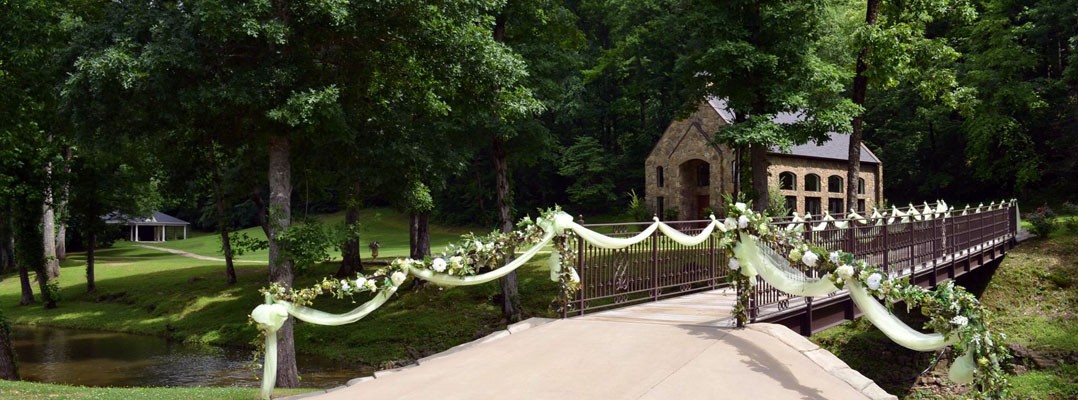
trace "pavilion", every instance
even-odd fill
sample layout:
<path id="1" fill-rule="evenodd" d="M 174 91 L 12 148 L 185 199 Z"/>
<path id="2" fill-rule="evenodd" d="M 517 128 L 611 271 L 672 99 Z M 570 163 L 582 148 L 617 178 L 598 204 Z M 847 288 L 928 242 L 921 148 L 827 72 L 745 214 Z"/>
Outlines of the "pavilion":
<path id="1" fill-rule="evenodd" d="M 169 233 L 169 228 L 173 228 L 173 236 L 177 233 L 175 228 L 182 228 L 182 238 L 186 240 L 187 234 L 187 228 L 189 223 L 175 217 L 156 211 L 153 211 L 149 217 L 132 217 L 116 212 L 111 213 L 103 217 L 106 223 L 120 225 L 124 226 L 125 235 L 127 240 L 135 242 L 149 241 L 156 242 L 165 242 Z"/>

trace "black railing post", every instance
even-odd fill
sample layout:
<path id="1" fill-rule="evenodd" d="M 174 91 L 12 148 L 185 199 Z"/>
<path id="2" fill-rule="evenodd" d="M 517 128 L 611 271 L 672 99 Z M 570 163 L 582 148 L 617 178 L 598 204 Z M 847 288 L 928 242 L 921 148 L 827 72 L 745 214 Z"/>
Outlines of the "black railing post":
<path id="1" fill-rule="evenodd" d="M 652 280 L 653 284 L 652 285 L 653 289 L 652 296 L 654 300 L 658 300 L 660 295 L 661 289 L 659 270 L 658 250 L 659 234 L 658 230 L 651 236 L 652 240 L 652 263 L 653 269 Z"/>
<path id="2" fill-rule="evenodd" d="M 883 248 L 884 248 L 883 255 L 883 266 L 884 272 L 889 274 L 891 269 L 890 260 L 890 253 L 889 226 L 886 220 L 882 226 Z"/>
<path id="3" fill-rule="evenodd" d="M 717 271 L 716 258 L 716 252 L 714 235 L 710 235 L 708 241 L 709 267 L 709 289 L 714 289 L 716 285 L 715 282 L 718 277 Z"/>
<path id="4" fill-rule="evenodd" d="M 932 270 L 930 280 L 930 286 L 935 287 L 937 284 L 937 263 L 940 256 L 940 246 L 937 246 L 937 241 L 942 241 L 943 239 L 942 224 L 940 223 L 938 218 L 932 220 L 932 231 L 933 237 L 931 241 L 930 241 L 932 249 Z"/>
<path id="5" fill-rule="evenodd" d="M 577 269 L 579 280 L 578 290 L 576 295 L 579 300 L 578 305 L 579 315 L 584 315 L 586 302 L 586 293 L 585 278 L 586 274 L 585 253 L 585 242 L 582 237 L 578 235 L 578 246 Z M 580 220 L 583 221 L 582 215 Z"/>

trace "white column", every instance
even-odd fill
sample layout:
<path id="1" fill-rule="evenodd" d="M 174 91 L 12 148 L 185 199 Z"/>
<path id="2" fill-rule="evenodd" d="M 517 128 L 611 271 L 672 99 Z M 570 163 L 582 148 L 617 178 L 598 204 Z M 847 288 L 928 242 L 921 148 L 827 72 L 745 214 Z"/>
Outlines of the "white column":
<path id="1" fill-rule="evenodd" d="M 183 240 L 186 240 L 187 238 L 187 225 L 184 225 L 183 228 Z"/>
<path id="2" fill-rule="evenodd" d="M 167 226 L 163 226 L 161 227 L 162 231 L 161 240 L 163 242 L 167 241 Z"/>
<path id="3" fill-rule="evenodd" d="M 135 241 L 138 242 L 140 241 L 139 233 L 138 229 L 139 227 L 136 223 L 134 230 L 135 228 Z"/>

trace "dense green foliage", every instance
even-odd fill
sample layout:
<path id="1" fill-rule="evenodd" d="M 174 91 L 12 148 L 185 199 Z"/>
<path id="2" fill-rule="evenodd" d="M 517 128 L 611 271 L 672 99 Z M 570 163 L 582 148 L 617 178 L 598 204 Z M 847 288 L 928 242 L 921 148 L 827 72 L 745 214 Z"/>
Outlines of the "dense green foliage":
<path id="1" fill-rule="evenodd" d="M 114 1 L 0 0 L 0 224 L 13 227 L 23 303 L 35 302 L 30 276 L 36 277 L 38 297 L 46 307 L 56 306 L 55 288 L 73 284 L 48 279 L 42 219 L 44 206 L 73 228 L 72 247 L 108 244 L 115 232 L 98 218 L 114 210 L 135 215 L 159 208 L 230 238 L 228 231 L 261 226 L 266 243 L 251 241 L 253 254 L 268 257 L 271 279 L 290 284 L 294 265 L 309 269 L 345 248 L 353 272 L 357 265 L 363 206 L 391 207 L 409 213 L 413 255 L 429 242 L 428 216 L 454 224 L 493 227 L 555 203 L 575 214 L 623 214 L 630 203 L 632 218 L 673 210 L 650 210 L 630 193 L 643 194 L 644 161 L 665 127 L 710 97 L 725 97 L 738 123 L 714 134 L 714 141 L 736 147 L 760 208 L 766 205 L 766 149 L 823 139 L 826 130 L 852 131 L 854 116 L 863 115 L 863 140 L 885 163 L 886 199 L 894 204 L 940 197 L 955 202 L 1017 197 L 1030 204 L 1074 202 L 1078 182 L 1078 0 L 955 0 L 879 1 L 879 23 L 866 23 L 866 3 L 856 0 L 756 1 L 648 0 L 254 0 Z M 308 215 L 349 210 L 345 228 L 331 230 L 303 222 Z M 867 92 L 867 101 L 851 101 L 857 59 Z M 789 125 L 773 123 L 773 115 L 798 111 L 805 120 Z M 87 261 L 87 290 L 94 291 L 92 262 Z M 81 274 L 64 274 L 79 284 Z"/>

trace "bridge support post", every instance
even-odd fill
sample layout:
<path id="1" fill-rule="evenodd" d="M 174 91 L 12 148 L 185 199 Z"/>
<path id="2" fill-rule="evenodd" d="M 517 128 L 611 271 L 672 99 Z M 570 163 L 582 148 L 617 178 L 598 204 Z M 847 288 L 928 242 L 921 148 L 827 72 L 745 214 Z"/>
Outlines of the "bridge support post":
<path id="1" fill-rule="evenodd" d="M 652 245 L 652 264 L 653 268 L 652 279 L 653 284 L 652 285 L 653 289 L 652 294 L 653 300 L 658 300 L 661 293 L 661 288 L 659 270 L 658 250 L 659 236 L 659 232 L 657 231 L 651 235 Z"/>
<path id="2" fill-rule="evenodd" d="M 813 333 L 813 297 L 805 297 L 806 307 L 804 317 L 802 321 L 801 328 L 801 332 L 802 336 L 811 336 Z"/>

